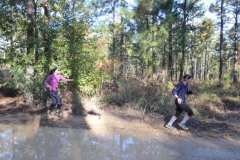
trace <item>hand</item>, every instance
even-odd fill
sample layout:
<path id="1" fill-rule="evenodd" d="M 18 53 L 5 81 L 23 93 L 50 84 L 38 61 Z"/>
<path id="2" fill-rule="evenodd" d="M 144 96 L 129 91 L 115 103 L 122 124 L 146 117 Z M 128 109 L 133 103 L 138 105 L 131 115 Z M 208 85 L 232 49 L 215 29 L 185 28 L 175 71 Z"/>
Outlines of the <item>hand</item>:
<path id="1" fill-rule="evenodd" d="M 193 94 L 197 94 L 199 93 L 195 90 L 193 90 L 192 92 Z"/>
<path id="2" fill-rule="evenodd" d="M 183 102 L 182 101 L 180 98 L 177 98 L 177 101 L 179 105 Z"/>

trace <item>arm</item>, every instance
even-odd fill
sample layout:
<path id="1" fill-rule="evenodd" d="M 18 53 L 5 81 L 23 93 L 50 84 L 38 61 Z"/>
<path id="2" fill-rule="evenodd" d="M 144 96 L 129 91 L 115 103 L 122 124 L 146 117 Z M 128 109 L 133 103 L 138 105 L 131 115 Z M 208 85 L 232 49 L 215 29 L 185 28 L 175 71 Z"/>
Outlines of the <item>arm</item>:
<path id="1" fill-rule="evenodd" d="M 59 75 L 60 80 L 64 80 L 62 81 L 66 82 L 75 81 L 73 79 L 69 79 L 64 77 L 61 75 Z"/>
<path id="2" fill-rule="evenodd" d="M 173 88 L 172 93 L 177 99 L 178 97 L 178 93 L 180 89 L 182 86 L 182 85 L 183 84 L 179 83 Z"/>
<path id="3" fill-rule="evenodd" d="M 193 91 L 189 90 L 187 85 L 187 94 L 193 94 Z"/>
<path id="4" fill-rule="evenodd" d="M 51 84 L 50 86 L 49 82 L 51 79 L 51 75 L 50 75 L 45 79 L 44 83 L 47 88 L 51 89 Z"/>
<path id="5" fill-rule="evenodd" d="M 187 94 L 193 94 L 193 91 L 189 90 L 188 92 L 187 90 Z"/>
<path id="6" fill-rule="evenodd" d="M 183 84 L 181 82 L 179 83 L 173 88 L 172 93 L 176 98 L 179 105 L 180 104 L 182 103 L 182 99 L 180 98 L 178 94 L 180 89 L 181 89 L 181 88 Z"/>

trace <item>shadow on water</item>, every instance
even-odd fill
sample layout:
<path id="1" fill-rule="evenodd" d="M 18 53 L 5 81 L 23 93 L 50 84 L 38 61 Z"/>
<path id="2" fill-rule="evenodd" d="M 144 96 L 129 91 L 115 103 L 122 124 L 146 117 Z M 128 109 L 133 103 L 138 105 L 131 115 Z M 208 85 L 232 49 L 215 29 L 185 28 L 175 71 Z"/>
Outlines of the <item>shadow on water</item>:
<path id="1" fill-rule="evenodd" d="M 153 139 L 147 140 L 138 140 L 133 137 L 122 135 L 118 133 L 99 133 L 97 136 L 90 131 L 81 128 L 75 129 L 69 128 L 53 127 L 43 126 L 39 125 L 41 120 L 41 116 L 21 116 L 19 117 L 11 116 L 5 118 L 14 120 L 21 119 L 16 123 L 2 119 L 4 124 L 0 124 L 0 138 L 1 142 L 0 149 L 1 150 L 0 159 L 20 159 L 24 160 L 33 159 L 49 159 L 53 160 L 78 159 L 97 159 L 95 160 L 104 159 L 147 159 L 150 155 L 152 159 L 157 159 L 160 154 L 159 150 L 161 143 L 152 145 L 152 143 L 158 143 Z"/>
<path id="2" fill-rule="evenodd" d="M 73 104 L 72 107 L 73 115 L 83 115 L 81 116 L 85 115 L 85 109 L 83 107 L 79 93 L 78 94 L 75 90 L 72 95 L 72 100 Z"/>
<path id="3" fill-rule="evenodd" d="M 133 128 L 133 131 L 129 134 L 125 134 L 126 131 L 131 129 L 131 124 L 125 126 L 125 131 L 118 125 L 120 124 L 117 119 L 107 118 L 109 124 L 113 124 L 107 128 L 115 128 L 115 131 L 109 132 L 109 130 L 104 131 L 94 132 L 92 130 L 79 127 L 72 128 L 59 126 L 55 127 L 45 125 L 41 125 L 42 117 L 39 115 L 5 115 L 1 117 L 0 132 L 0 159 L 8 160 L 12 160 L 16 159 L 21 160 L 37 160 L 41 159 L 58 160 L 74 159 L 107 160 L 119 159 L 124 160 L 157 160 L 162 159 L 166 160 L 183 159 L 237 159 L 240 155 L 239 148 L 239 144 L 229 141 L 219 140 L 217 139 L 213 141 L 204 139 L 200 139 L 175 137 L 164 137 L 143 133 L 143 137 L 138 135 L 142 132 L 141 128 Z M 79 122 L 84 121 L 85 117 L 73 117 Z"/>
<path id="4" fill-rule="evenodd" d="M 63 105 L 61 109 L 61 115 L 59 116 L 55 116 L 53 111 L 51 116 L 48 117 L 43 115 L 42 116 L 40 123 L 41 126 L 46 127 L 66 128 L 79 129 L 90 129 L 90 128 L 85 118 L 87 114 L 86 113 L 85 109 L 84 109 L 82 104 L 81 99 L 78 93 L 76 92 L 71 93 L 66 91 L 62 91 L 63 103 Z M 81 117 L 82 118 L 77 118 L 77 117 Z"/>
<path id="5" fill-rule="evenodd" d="M 117 159 L 126 160 L 157 160 L 162 159 L 166 160 L 185 159 L 216 159 L 221 160 L 228 159 L 237 160 L 240 156 L 240 146 L 239 142 L 220 139 L 205 139 L 200 137 L 194 138 L 189 137 L 187 138 L 174 136 L 160 135 L 151 133 L 151 128 L 142 124 L 133 125 L 134 121 L 128 121 L 120 118 L 91 115 L 86 115 L 79 97 L 72 97 L 71 103 L 75 105 L 64 104 L 63 110 L 71 106 L 73 111 L 67 110 L 71 114 L 66 117 L 54 117 L 49 119 L 45 115 L 33 114 L 22 114 L 0 115 L 0 159 L 9 160 L 40 160 L 44 159 L 53 160 L 79 159 L 100 160 L 113 160 Z M 197 121 L 193 124 L 201 123 Z"/>

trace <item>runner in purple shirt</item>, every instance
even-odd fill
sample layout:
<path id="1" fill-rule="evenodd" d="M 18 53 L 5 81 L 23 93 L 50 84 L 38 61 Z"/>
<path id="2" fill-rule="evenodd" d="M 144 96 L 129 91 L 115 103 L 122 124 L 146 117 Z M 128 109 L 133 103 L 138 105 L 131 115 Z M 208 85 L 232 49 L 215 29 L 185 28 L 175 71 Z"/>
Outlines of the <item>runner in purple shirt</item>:
<path id="1" fill-rule="evenodd" d="M 58 83 L 62 80 L 66 82 L 71 81 L 73 81 L 73 79 L 69 79 L 64 77 L 61 75 L 60 74 L 60 68 L 58 67 L 54 67 L 51 71 L 49 76 L 45 79 L 44 83 L 46 87 L 50 89 L 50 94 L 52 99 L 52 103 L 49 108 L 47 112 L 47 115 L 50 115 L 52 110 L 57 106 L 57 110 L 55 114 L 59 116 L 60 114 L 60 110 L 62 103 L 62 99 L 58 93 L 58 91 L 57 93 Z"/>

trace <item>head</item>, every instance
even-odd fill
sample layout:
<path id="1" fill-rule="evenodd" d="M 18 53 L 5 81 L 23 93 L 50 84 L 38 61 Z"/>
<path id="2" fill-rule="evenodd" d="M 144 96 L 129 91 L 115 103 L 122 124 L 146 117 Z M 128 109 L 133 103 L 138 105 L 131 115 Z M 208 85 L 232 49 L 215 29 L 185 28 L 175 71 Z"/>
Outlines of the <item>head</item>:
<path id="1" fill-rule="evenodd" d="M 59 74 L 60 68 L 56 66 L 56 67 L 53 68 L 50 72 L 50 74 Z"/>
<path id="2" fill-rule="evenodd" d="M 193 78 L 191 75 L 187 74 L 183 76 L 183 81 L 187 84 L 192 82 Z"/>

